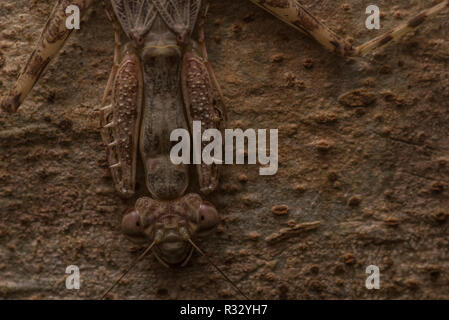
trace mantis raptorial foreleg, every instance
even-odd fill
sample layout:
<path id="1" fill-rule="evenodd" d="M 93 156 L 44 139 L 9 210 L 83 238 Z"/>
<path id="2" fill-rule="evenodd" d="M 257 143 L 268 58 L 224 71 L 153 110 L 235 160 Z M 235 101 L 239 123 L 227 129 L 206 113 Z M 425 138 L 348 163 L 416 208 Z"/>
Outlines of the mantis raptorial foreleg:
<path id="1" fill-rule="evenodd" d="M 208 9 L 208 4 L 205 4 L 204 8 L 201 12 L 198 19 L 198 50 L 192 47 L 186 53 L 183 59 L 181 75 L 182 88 L 186 112 L 189 124 L 192 125 L 193 121 L 199 121 L 203 124 L 201 135 L 205 129 L 216 129 L 220 130 L 224 128 L 226 119 L 226 114 L 223 95 L 208 58 L 205 42 L 204 25 Z M 219 166 L 215 163 L 210 164 L 202 163 L 196 165 L 198 173 L 200 187 L 202 192 L 207 194 L 213 191 L 217 188 L 219 181 Z M 214 98 L 214 86 L 217 90 L 221 100 L 221 105 Z"/>
<path id="2" fill-rule="evenodd" d="M 184 55 L 181 80 L 185 106 L 189 124 L 191 124 L 195 121 L 201 121 L 202 125 L 202 130 L 215 128 L 219 130 L 223 125 L 224 120 L 223 113 L 216 107 L 216 103 L 214 97 L 212 85 L 204 60 L 192 50 Z M 219 167 L 216 163 L 209 164 L 205 163 L 197 164 L 200 187 L 202 192 L 207 194 L 215 190 L 218 185 L 219 171 Z"/>
<path id="3" fill-rule="evenodd" d="M 143 79 L 140 60 L 132 48 L 130 44 L 122 46 L 120 27 L 108 3 L 104 3 L 105 10 L 114 30 L 114 55 L 113 64 L 100 107 L 100 122 L 102 139 L 107 147 L 107 157 L 115 187 L 121 196 L 126 197 L 132 196 L 135 190 L 136 168 L 139 127 L 141 115 L 143 92 Z"/>
<path id="4" fill-rule="evenodd" d="M 112 104 L 108 107 L 101 109 L 102 138 L 107 147 L 107 154 L 113 180 L 117 191 L 124 197 L 129 197 L 134 194 L 136 175 L 137 152 L 143 93 L 143 81 L 142 70 L 140 60 L 130 45 L 125 47 L 123 59 L 115 75 L 112 86 Z"/>

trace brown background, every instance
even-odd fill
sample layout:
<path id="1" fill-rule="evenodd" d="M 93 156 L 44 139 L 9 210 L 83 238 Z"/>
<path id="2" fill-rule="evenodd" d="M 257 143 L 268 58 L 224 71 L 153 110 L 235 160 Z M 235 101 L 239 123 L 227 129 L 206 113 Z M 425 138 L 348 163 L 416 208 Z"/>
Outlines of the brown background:
<path id="1" fill-rule="evenodd" d="M 403 40 L 367 57 L 350 61 L 330 55 L 318 45 L 247 1 L 239 0 L 212 1 L 207 27 L 207 38 L 210 56 L 228 103 L 229 128 L 279 128 L 279 172 L 273 177 L 258 176 L 258 166 L 237 165 L 224 167 L 221 188 L 209 198 L 219 209 L 223 221 L 217 232 L 198 243 L 251 298 L 283 299 L 350 298 L 449 298 L 448 206 L 449 148 L 448 125 L 449 73 L 448 10 Z M 0 117 L 0 298 L 97 298 L 116 278 L 120 269 L 137 256 L 140 250 L 120 234 L 121 215 L 135 200 L 123 201 L 115 193 L 105 165 L 105 152 L 98 132 L 98 119 L 93 107 L 99 104 L 112 62 L 113 32 L 100 6 L 70 41 L 17 113 Z M 186 268 L 168 270 L 150 257 L 141 262 L 113 292 L 114 298 L 169 299 L 240 298 L 202 258 L 195 256 Z M 2 0 L 0 6 L 0 95 L 11 85 L 30 53 L 54 2 L 48 1 Z M 307 6 L 336 30 L 360 44 L 436 2 L 428 1 L 375 1 L 383 11 L 382 31 L 369 31 L 364 27 L 365 9 L 372 1 L 309 1 Z M 321 220 L 321 225 L 313 230 L 293 232 L 276 242 L 266 241 L 267 237 L 290 225 Z M 65 290 L 65 267 L 72 264 L 81 267 L 81 291 Z M 365 268 L 373 263 L 381 269 L 381 290 L 368 291 L 365 287 Z M 275 205 L 289 205 L 288 214 L 275 216 L 270 209 Z M 363 101 L 356 102 L 355 89 L 362 89 Z M 246 183 L 239 182 L 243 173 L 249 178 Z"/>

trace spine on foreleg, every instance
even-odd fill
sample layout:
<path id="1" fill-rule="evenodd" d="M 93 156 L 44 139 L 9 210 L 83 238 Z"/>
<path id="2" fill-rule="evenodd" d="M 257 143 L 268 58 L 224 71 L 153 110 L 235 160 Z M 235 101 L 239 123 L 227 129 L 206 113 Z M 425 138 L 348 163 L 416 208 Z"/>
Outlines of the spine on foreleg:
<path id="1" fill-rule="evenodd" d="M 133 195 L 135 190 L 135 183 L 138 141 L 141 115 L 143 84 L 141 66 L 139 59 L 134 53 L 128 53 L 121 64 L 114 81 L 111 106 L 104 108 L 101 115 L 103 128 L 102 131 L 102 138 L 107 147 L 107 153 L 112 177 L 117 190 L 123 197 L 129 197 Z"/>
<path id="2" fill-rule="evenodd" d="M 216 104 L 210 78 L 206 67 L 202 58 L 193 51 L 185 53 L 183 60 L 182 73 L 182 88 L 187 115 L 188 115 L 189 124 L 193 135 L 193 121 L 200 121 L 202 130 L 201 134 L 208 129 L 216 129 L 221 130 L 224 125 L 224 118 L 222 110 Z M 206 194 L 215 190 L 218 185 L 219 175 L 219 166 L 217 163 L 207 164 L 202 161 L 197 166 L 200 187 L 202 192 Z M 202 142 L 202 150 L 208 142 Z"/>

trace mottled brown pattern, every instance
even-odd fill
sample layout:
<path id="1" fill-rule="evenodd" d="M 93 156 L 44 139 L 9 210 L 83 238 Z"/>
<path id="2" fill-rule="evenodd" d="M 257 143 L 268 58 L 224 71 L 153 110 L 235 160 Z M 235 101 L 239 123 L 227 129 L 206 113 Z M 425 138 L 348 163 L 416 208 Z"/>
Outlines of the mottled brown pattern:
<path id="1" fill-rule="evenodd" d="M 15 112 L 16 110 L 16 105 L 17 107 L 20 103 L 21 99 L 21 95 L 20 93 L 13 96 L 10 95 L 10 94 L 7 96 L 1 101 L 2 103 L 0 106 L 1 109 L 0 112 L 1 114 L 1 110 L 6 110 L 4 111 L 11 112 Z"/>
<path id="2" fill-rule="evenodd" d="M 182 72 L 182 79 L 184 100 L 189 122 L 190 125 L 193 121 L 201 121 L 202 127 L 202 133 L 207 129 L 219 129 L 224 125 L 221 113 L 217 112 L 214 100 L 214 94 L 209 76 L 206 67 L 202 58 L 192 52 L 187 52 L 184 57 Z M 216 164 L 207 165 L 203 163 L 197 166 L 200 187 L 202 192 L 208 194 L 215 190 L 218 185 L 219 170 Z M 203 149 L 209 142 L 202 142 Z"/>
<path id="3" fill-rule="evenodd" d="M 385 45 L 394 39 L 393 38 L 391 35 L 387 34 L 383 37 L 384 38 L 380 40 L 379 45 L 381 46 Z"/>
<path id="4" fill-rule="evenodd" d="M 190 258 L 194 249 L 186 239 L 195 239 L 210 224 L 214 226 L 218 223 L 218 215 L 215 208 L 209 203 L 202 200 L 198 194 L 187 194 L 171 201 L 163 201 L 145 197 L 139 198 L 136 203 L 135 211 L 132 215 L 138 215 L 138 219 L 130 220 L 136 222 L 134 227 L 129 223 L 130 217 L 124 217 L 123 222 L 126 228 L 127 234 L 131 240 L 140 241 L 145 237 L 150 244 L 154 240 L 156 244 L 153 250 L 153 252 L 157 259 L 167 266 L 175 266 L 184 265 Z"/>
<path id="5" fill-rule="evenodd" d="M 299 28 L 299 29 L 307 35 L 311 37 L 312 37 L 312 36 L 309 30 L 303 26 L 302 21 L 300 20 L 296 20 L 292 22 L 292 24 Z"/>
<path id="6" fill-rule="evenodd" d="M 267 1 L 250 0 L 272 13 L 282 20 L 294 26 L 301 31 L 314 38 L 327 49 L 342 56 L 356 56 L 366 54 L 372 51 L 390 41 L 390 37 L 395 40 L 396 35 L 400 36 L 403 30 L 410 28 L 414 29 L 425 21 L 429 15 L 433 15 L 444 9 L 449 3 L 447 0 L 429 9 L 424 11 L 418 16 L 396 28 L 394 34 L 388 35 L 382 35 L 355 48 L 344 40 L 316 18 L 297 0 L 291 0 L 275 4 Z M 283 11 L 278 10 L 283 8 Z"/>
<path id="7" fill-rule="evenodd" d="M 295 24 L 299 24 L 309 32 L 313 32 L 314 30 L 319 29 L 320 26 L 318 21 L 310 15 L 306 15 L 303 11 L 298 10 L 298 21 L 295 21 Z"/>
<path id="8" fill-rule="evenodd" d="M 250 12 L 257 10 L 241 1 L 214 0 L 211 13 L 225 16 L 223 24 L 208 22 L 209 40 L 221 35 L 221 43 L 215 43 L 211 56 L 228 99 L 232 99 L 230 126 L 280 127 L 281 166 L 276 177 L 259 177 L 256 166 L 228 166 L 220 192 L 210 197 L 224 215 L 223 228 L 209 241 L 200 242 L 216 262 L 257 299 L 365 298 L 446 298 L 447 242 L 447 187 L 437 180 L 447 181 L 447 162 L 442 151 L 447 149 L 447 124 L 444 118 L 447 97 L 446 52 L 444 29 L 433 27 L 435 42 L 426 44 L 424 32 L 416 35 L 416 41 L 424 41 L 409 54 L 403 50 L 391 50 L 395 55 L 383 60 L 383 55 L 360 64 L 347 64 L 290 35 L 280 39 L 275 19 L 256 19 L 244 25 L 245 39 L 228 36 L 229 25 L 242 23 L 237 11 Z M 82 67 L 76 46 L 69 46 L 61 62 L 73 81 L 59 81 L 61 70 L 53 70 L 33 102 L 22 110 L 23 118 L 2 116 L 0 183 L 2 222 L 0 237 L 3 242 L 0 295 L 7 298 L 95 298 L 115 277 L 116 272 L 136 256 L 137 248 L 124 241 L 117 225 L 121 213 L 134 204 L 134 200 L 120 200 L 113 189 L 110 177 L 94 166 L 105 166 L 92 107 L 98 104 L 104 80 L 90 75 L 94 66 L 96 75 L 108 72 L 104 52 L 110 50 L 98 43 L 111 44 L 111 31 L 104 16 L 97 12 L 96 19 L 88 23 L 94 30 L 93 36 L 79 36 L 83 48 Z M 201 258 L 183 270 L 164 270 L 147 257 L 114 292 L 115 297 L 163 299 L 233 298 L 232 290 L 219 280 Z M 59 284 L 67 258 L 84 267 L 82 290 L 69 292 Z M 378 98 L 375 103 L 352 108 L 341 105 L 336 97 L 362 85 Z M 365 291 L 365 263 L 380 263 L 382 270 L 382 290 Z M 16 24 L 22 13 L 12 0 L 4 0 L 13 10 L 4 25 L 6 33 L 34 26 L 39 17 Z M 148 205 L 148 212 L 188 212 L 187 204 L 158 201 Z M 347 30 L 356 30 L 358 24 L 348 21 L 346 13 L 337 5 L 336 24 Z M 290 209 L 286 218 L 273 217 L 269 209 L 273 205 L 286 203 Z M 264 55 L 268 50 L 277 50 L 287 57 L 282 63 L 270 64 Z M 283 76 L 288 73 L 305 81 L 301 88 L 286 86 Z M 322 227 L 305 234 L 300 233 L 306 222 L 320 220 Z M 314 61 L 314 69 L 305 70 L 299 65 L 303 57 Z M 5 55 L 18 54 L 15 46 L 9 47 L 7 40 L 4 44 Z M 51 108 L 47 108 L 46 97 L 55 92 L 56 98 Z M 392 74 L 378 74 L 387 63 L 391 63 Z M 12 80 L 6 72 L 0 74 L 3 86 Z M 62 130 L 61 122 L 73 121 L 73 128 Z M 42 9 L 47 3 L 33 2 L 32 6 Z M 18 92 L 6 98 L 20 100 Z M 142 182 L 139 192 L 147 192 Z M 440 16 L 438 22 L 444 27 L 445 22 Z M 84 94 L 72 94 L 76 89 Z"/>
<path id="9" fill-rule="evenodd" d="M 412 28 L 415 28 L 422 24 L 427 18 L 428 17 L 424 14 L 421 14 L 414 18 L 410 21 L 409 20 L 408 26 Z"/>
<path id="10" fill-rule="evenodd" d="M 70 34 L 72 30 L 68 30 L 65 24 L 66 18 L 65 9 L 69 4 L 78 5 L 82 15 L 85 11 L 93 2 L 93 0 L 59 0 L 55 5 L 52 12 L 45 25 L 38 42 L 26 65 L 22 70 L 17 81 L 8 94 L 3 99 L 0 103 L 0 108 L 13 112 L 16 111 L 34 85 L 45 70 L 46 67 L 57 54 L 63 45 L 65 40 Z M 9 98 L 13 96 L 20 96 L 20 100 L 13 100 Z"/>
<path id="11" fill-rule="evenodd" d="M 134 194 L 135 184 L 135 176 L 137 156 L 137 150 L 142 102 L 142 93 L 143 83 L 139 58 L 133 54 L 128 54 L 124 59 L 118 71 L 114 82 L 112 112 L 113 114 L 111 122 L 115 125 L 111 128 L 113 141 L 107 138 L 105 142 L 108 147 L 109 161 L 109 165 L 113 167 L 111 171 L 116 189 L 122 196 L 129 197 Z M 119 164 L 118 168 L 113 166 Z"/>
<path id="12" fill-rule="evenodd" d="M 36 78 L 33 84 L 34 85 L 38 80 L 46 69 L 51 60 L 50 58 L 46 58 L 40 65 L 38 64 L 32 66 L 37 68 L 34 70 L 38 72 L 37 73 L 35 77 Z"/>
<path id="13" fill-rule="evenodd" d="M 260 1 L 261 4 L 265 4 L 276 8 L 288 8 L 290 5 L 288 0 L 264 0 Z"/>
<path id="14" fill-rule="evenodd" d="M 33 53 L 26 65 L 24 69 L 24 73 L 30 76 L 35 78 L 39 78 L 39 77 L 46 67 L 50 61 L 50 59 L 48 58 L 44 60 L 41 55 L 35 52 L 33 52 Z"/>
<path id="15" fill-rule="evenodd" d="M 52 43 L 65 39 L 71 32 L 72 30 L 67 29 L 65 26 L 65 22 L 67 17 L 65 11 L 68 6 L 72 4 L 81 5 L 80 11 L 83 9 L 83 1 L 78 1 L 78 3 L 70 0 L 58 0 L 58 6 L 54 10 L 54 14 L 51 19 L 48 20 L 44 28 L 43 35 L 43 39 L 45 42 Z"/>

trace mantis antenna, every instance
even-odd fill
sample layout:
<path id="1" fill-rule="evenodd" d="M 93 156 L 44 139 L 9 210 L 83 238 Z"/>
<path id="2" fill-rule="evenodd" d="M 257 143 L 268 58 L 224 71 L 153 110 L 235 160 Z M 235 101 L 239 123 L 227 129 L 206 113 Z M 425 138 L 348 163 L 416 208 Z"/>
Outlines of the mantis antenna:
<path id="1" fill-rule="evenodd" d="M 232 285 L 234 289 L 246 299 L 250 301 L 250 298 L 238 288 L 238 287 L 214 262 L 191 240 L 189 236 L 186 240 L 203 256 L 207 259 L 208 263 L 214 267 L 223 277 L 227 281 Z M 139 257 L 134 260 L 131 264 L 114 283 L 102 296 L 101 300 L 105 299 L 107 295 L 129 272 L 138 262 L 146 256 L 148 252 L 152 249 L 156 242 L 157 241 L 153 241 L 144 251 Z"/>
<path id="2" fill-rule="evenodd" d="M 123 273 L 115 282 L 103 295 L 101 299 L 101 300 L 105 299 L 105 298 L 110 291 L 121 281 L 136 264 L 150 251 L 156 242 L 157 241 L 153 241 L 144 251 L 139 257 L 135 259 L 132 263 Z"/>
<path id="3" fill-rule="evenodd" d="M 242 295 L 245 299 L 250 300 L 250 298 L 240 290 L 236 284 L 231 280 L 229 278 L 216 264 L 212 262 L 212 261 L 189 237 L 187 240 L 199 253 L 207 259 L 208 263 L 214 267 L 224 278 L 224 279 L 228 281 L 238 293 Z"/>

